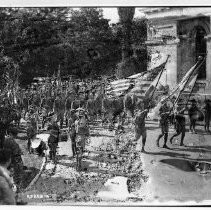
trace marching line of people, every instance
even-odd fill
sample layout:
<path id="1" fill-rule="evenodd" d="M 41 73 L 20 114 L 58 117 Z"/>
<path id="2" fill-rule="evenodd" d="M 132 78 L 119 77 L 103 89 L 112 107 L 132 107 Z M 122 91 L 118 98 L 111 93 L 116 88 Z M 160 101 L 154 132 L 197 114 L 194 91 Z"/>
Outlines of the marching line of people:
<path id="1" fill-rule="evenodd" d="M 90 129 L 89 124 L 91 116 L 86 107 L 81 108 L 81 103 L 77 106 L 73 108 L 72 100 L 70 106 L 66 110 L 64 103 L 68 104 L 62 99 L 62 92 L 57 92 L 52 95 L 54 100 L 48 101 L 38 100 L 39 102 L 32 98 L 37 94 L 36 90 L 27 101 L 27 105 L 23 103 L 21 109 L 24 111 L 23 118 L 27 119 L 27 127 L 26 131 L 27 135 L 27 146 L 29 154 L 33 152 L 31 146 L 32 140 L 39 131 L 40 127 L 37 125 L 41 123 L 41 128 L 44 128 L 47 124 L 47 131 L 50 135 L 46 146 L 42 141 L 37 150 L 40 155 L 43 155 L 43 151 L 49 148 L 49 157 L 56 165 L 57 159 L 57 149 L 61 133 L 62 125 L 66 121 L 66 129 L 71 140 L 73 156 L 76 158 L 76 170 L 79 171 L 83 170 L 83 161 L 82 161 L 85 150 L 86 151 L 85 147 L 90 135 Z M 182 106 L 175 104 L 173 111 L 165 102 L 161 107 L 159 111 L 160 118 L 159 123 L 161 131 L 158 137 L 155 141 L 158 147 L 160 146 L 160 140 L 163 136 L 164 140 L 163 147 L 168 149 L 167 145 L 169 134 L 169 125 L 174 123 L 175 132 L 168 141 L 171 143 L 175 137 L 181 135 L 180 147 L 184 145 L 186 120 L 185 113 L 187 110 L 190 121 L 189 130 L 192 133 L 196 133 L 196 122 L 202 116 L 198 116 L 202 109 L 204 116 L 204 128 L 206 132 L 210 132 L 211 108 L 210 100 L 206 99 L 204 108 L 199 109 L 195 99 L 192 99 L 190 107 L 183 108 Z M 142 140 L 142 147 L 140 152 L 145 152 L 145 147 L 147 140 L 147 133 L 146 120 L 149 109 L 146 105 L 146 101 L 144 100 L 139 101 L 139 107 L 136 111 L 133 118 L 135 138 L 131 140 L 134 148 L 141 137 Z M 9 164 L 14 168 L 16 173 L 22 171 L 23 164 L 21 158 L 21 153 L 18 149 L 15 154 L 9 154 L 4 146 L 1 154 L 5 155 L 5 160 L 3 156 L 0 156 L 0 166 L 6 169 L 2 171 L 5 171 Z M 7 142 L 14 140 L 16 133 L 5 128 L 1 136 L 4 135 L 9 134 L 11 138 L 6 138 L 3 143 L 10 145 L 15 143 L 10 144 Z M 9 191 L 11 185 L 9 180 L 9 184 L 4 184 L 8 182 L 7 175 L 2 182 L 3 190 Z M 17 186 L 17 192 L 21 185 L 21 176 L 16 176 L 17 180 L 14 180 Z M 97 106 L 102 106 L 101 101 L 102 103 L 103 94 L 99 94 Z M 123 119 L 116 128 L 124 131 L 123 123 L 124 119 Z M 14 120 L 21 116 L 14 115 L 12 118 Z M 4 100 L 4 106 L 8 105 L 8 101 Z M 43 116 L 42 122 L 40 122 L 39 115 Z M 16 112 L 20 112 L 19 108 L 15 108 Z M 13 198 L 10 199 L 9 203 L 13 203 Z M 40 99 L 46 99 L 43 94 Z M 0 176 L 5 173 L 1 172 L 1 167 L 0 170 Z M 78 99 L 76 94 L 74 100 Z M 5 122 L 2 119 L 0 123 Z M 121 117 L 125 119 L 125 115 Z M 77 86 L 78 87 L 74 89 L 81 88 Z M 58 108 L 62 106 L 62 109 Z M 85 96 L 87 96 L 87 91 Z"/>
<path id="2" fill-rule="evenodd" d="M 187 111 L 189 120 L 189 132 L 194 134 L 198 132 L 196 132 L 196 121 L 204 121 L 204 128 L 205 132 L 210 133 L 211 108 L 211 100 L 207 99 L 205 101 L 205 105 L 200 109 L 198 108 L 197 103 L 195 99 L 190 100 L 191 103 L 189 107 L 182 105 L 175 104 L 172 109 L 166 102 L 162 104 L 159 110 L 159 126 L 161 131 L 156 140 L 157 147 L 160 147 L 160 141 L 163 136 L 164 141 L 163 148 L 170 149 L 167 145 L 169 134 L 169 127 L 172 123 L 175 131 L 169 140 L 172 145 L 173 139 L 181 134 L 180 146 L 184 146 L 184 141 L 186 130 L 186 116 L 185 112 Z M 139 110 L 135 115 L 135 121 L 134 119 L 135 129 L 135 137 L 134 144 L 136 145 L 138 140 L 142 137 L 142 147 L 141 152 L 145 151 L 144 147 L 145 147 L 147 136 L 147 130 L 145 124 L 145 122 L 149 109 L 142 109 L 142 111 Z"/>

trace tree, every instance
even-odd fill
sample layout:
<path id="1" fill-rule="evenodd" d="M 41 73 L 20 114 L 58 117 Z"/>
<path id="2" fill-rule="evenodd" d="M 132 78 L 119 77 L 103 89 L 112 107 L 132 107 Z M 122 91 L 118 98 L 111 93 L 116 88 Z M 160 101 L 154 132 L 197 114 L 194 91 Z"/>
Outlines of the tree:
<path id="1" fill-rule="evenodd" d="M 122 60 L 124 60 L 131 56 L 131 33 L 132 23 L 135 12 L 135 8 L 133 7 L 119 7 L 118 10 L 119 19 L 122 29 L 122 35 L 123 33 L 122 40 Z"/>
<path id="2" fill-rule="evenodd" d="M 43 53 L 48 47 L 55 46 L 61 43 L 61 38 L 60 40 L 59 34 L 64 32 L 68 27 L 68 14 L 69 8 L 2 8 L 0 20 L 1 30 L 0 38 L 4 49 L 4 55 L 12 58 L 16 62 L 20 65 L 20 70 L 22 73 L 21 82 L 26 84 L 33 80 L 33 76 L 45 76 L 46 66 L 48 67 L 48 63 L 46 62 L 46 58 Z M 59 66 L 57 65 L 53 70 Z M 55 59 L 51 59 L 52 62 Z"/>
<path id="3" fill-rule="evenodd" d="M 72 10 L 70 19 L 71 25 L 66 34 L 64 42 L 68 44 L 72 48 L 74 57 L 72 59 L 72 68 L 73 73 L 79 75 L 83 77 L 88 76 L 98 75 L 107 73 L 111 73 L 120 58 L 120 46 L 113 34 L 112 29 L 109 25 L 107 19 L 103 18 L 103 14 L 101 9 L 93 8 L 82 8 L 78 10 Z M 90 52 L 96 55 L 94 57 L 90 56 Z"/>
<path id="4" fill-rule="evenodd" d="M 21 80 L 21 85 L 26 85 L 30 83 L 34 77 L 41 76 L 50 76 L 57 72 L 60 65 L 61 75 L 74 74 L 83 77 L 99 74 L 104 74 L 111 73 L 115 67 L 116 63 L 120 60 L 120 44 L 114 35 L 112 29 L 109 25 L 107 19 L 103 18 L 103 14 L 101 9 L 93 8 L 82 8 L 78 10 L 74 10 L 69 8 L 1 8 L 0 23 L 0 38 L 4 51 L 4 56 L 10 57 L 19 64 L 22 75 Z M 89 56 L 89 51 L 93 51 L 96 56 Z"/>
<path id="5" fill-rule="evenodd" d="M 117 32 L 118 30 L 119 38 L 121 39 L 122 49 L 122 60 L 117 65 L 116 74 L 118 78 L 123 78 L 131 75 L 137 73 L 142 72 L 147 70 L 147 63 L 148 59 L 146 46 L 145 43 L 147 36 L 147 19 L 143 18 L 139 18 L 133 19 L 134 14 L 135 12 L 135 8 L 133 7 L 120 7 L 119 9 L 118 7 L 119 23 L 116 30 Z"/>
<path id="6" fill-rule="evenodd" d="M 119 19 L 121 27 L 122 41 L 122 61 L 117 65 L 117 69 L 116 73 L 118 78 L 123 78 L 131 75 L 135 73 L 136 69 L 137 68 L 135 63 L 132 58 L 133 52 L 131 42 L 131 35 L 132 21 L 134 16 L 135 10 L 135 8 L 133 7 L 119 7 L 118 10 Z"/>

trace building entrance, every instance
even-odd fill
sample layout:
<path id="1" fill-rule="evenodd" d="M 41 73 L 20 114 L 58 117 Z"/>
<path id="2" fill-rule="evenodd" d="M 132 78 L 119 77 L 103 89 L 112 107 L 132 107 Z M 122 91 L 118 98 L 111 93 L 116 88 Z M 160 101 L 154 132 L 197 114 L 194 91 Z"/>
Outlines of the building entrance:
<path id="1" fill-rule="evenodd" d="M 198 27 L 196 28 L 195 37 L 195 52 L 196 58 L 195 58 L 197 62 L 199 56 L 205 57 L 206 55 L 207 48 L 206 39 L 205 40 L 206 33 L 204 29 L 202 28 L 204 27 Z M 199 71 L 198 79 L 206 79 L 206 62 L 204 62 L 204 63 L 201 67 Z"/>

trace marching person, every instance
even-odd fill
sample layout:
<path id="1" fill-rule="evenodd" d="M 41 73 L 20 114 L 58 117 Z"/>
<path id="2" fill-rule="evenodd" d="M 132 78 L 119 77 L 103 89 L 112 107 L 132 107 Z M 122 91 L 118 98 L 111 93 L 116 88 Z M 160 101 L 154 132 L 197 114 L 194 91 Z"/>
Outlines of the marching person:
<path id="1" fill-rule="evenodd" d="M 50 135 L 48 139 L 49 152 L 49 155 L 50 159 L 54 161 L 55 164 L 56 160 L 56 151 L 58 144 L 59 140 L 59 136 L 60 130 L 58 125 L 56 121 L 52 120 L 52 122 L 49 126 L 47 130 L 51 131 L 50 132 Z"/>
<path id="2" fill-rule="evenodd" d="M 172 144 L 172 142 L 173 138 L 181 134 L 181 139 L 180 146 L 183 146 L 184 144 L 184 139 L 186 130 L 185 127 L 186 123 L 185 125 L 185 118 L 184 113 L 186 109 L 186 107 L 182 109 L 176 104 L 175 110 L 174 113 L 174 122 L 176 133 L 174 134 L 173 135 L 170 139 L 170 143 Z"/>
<path id="3" fill-rule="evenodd" d="M 77 115 L 78 117 L 76 121 L 75 122 L 76 142 L 76 170 L 81 171 L 82 169 L 82 158 L 85 148 L 85 144 L 87 140 L 88 136 L 89 138 L 89 133 L 88 116 L 85 110 L 81 108 L 79 108 L 75 111 L 77 111 Z"/>
<path id="4" fill-rule="evenodd" d="M 32 145 L 31 141 L 33 137 L 37 134 L 37 124 L 35 118 L 31 118 L 27 123 L 27 131 L 26 129 L 27 133 L 27 140 L 28 140 L 27 144 L 28 152 L 31 153 L 31 143 Z"/>
<path id="5" fill-rule="evenodd" d="M 209 127 L 210 127 L 211 113 L 211 108 L 210 101 L 211 103 L 210 99 L 206 99 L 208 100 L 205 100 L 205 106 L 203 107 L 204 115 L 204 126 L 205 132 L 210 132 Z"/>
<path id="6" fill-rule="evenodd" d="M 199 110 L 197 106 L 196 100 L 194 99 L 191 100 L 191 105 L 188 111 L 189 119 L 190 119 L 190 123 L 189 132 L 192 133 L 196 133 L 195 129 L 197 117 L 197 113 Z"/>
<path id="7" fill-rule="evenodd" d="M 76 136 L 75 121 L 77 120 L 77 116 L 74 109 L 68 111 L 66 116 L 68 121 L 68 132 L 69 132 L 72 145 L 72 149 L 73 157 L 75 157 L 76 153 Z"/>
<path id="8" fill-rule="evenodd" d="M 169 128 L 169 120 L 170 110 L 167 104 L 168 103 L 164 103 L 161 107 L 159 111 L 160 113 L 159 112 L 160 118 L 159 122 L 161 129 L 161 134 L 159 135 L 157 140 L 156 140 L 158 148 L 159 146 L 159 142 L 162 137 L 164 137 L 164 143 L 163 148 L 168 148 L 167 145 L 168 136 Z"/>
<path id="9" fill-rule="evenodd" d="M 144 109 L 137 111 L 135 114 L 134 125 L 135 123 L 135 145 L 137 145 L 137 141 L 142 137 L 142 147 L 141 152 L 143 152 L 146 150 L 144 149 L 146 142 L 147 134 L 145 124 L 145 119 L 149 110 L 147 109 L 142 110 Z"/>

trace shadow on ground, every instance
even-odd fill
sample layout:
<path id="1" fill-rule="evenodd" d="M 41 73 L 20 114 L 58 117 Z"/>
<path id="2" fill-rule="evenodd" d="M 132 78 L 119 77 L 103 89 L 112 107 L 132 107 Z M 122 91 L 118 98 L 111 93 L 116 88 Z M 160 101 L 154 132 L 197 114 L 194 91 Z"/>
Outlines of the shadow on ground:
<path id="1" fill-rule="evenodd" d="M 188 172 L 192 172 L 195 171 L 195 167 L 194 166 L 198 163 L 196 162 L 192 162 L 187 160 L 177 159 L 164 159 L 159 161 L 165 164 L 167 164 L 176 168 L 180 170 Z"/>
<path id="2" fill-rule="evenodd" d="M 175 157 L 182 157 L 183 158 L 191 156 L 187 154 L 182 154 L 174 152 L 162 152 L 164 151 L 158 152 L 149 152 L 145 151 L 145 154 L 156 155 L 164 156 Z"/>

